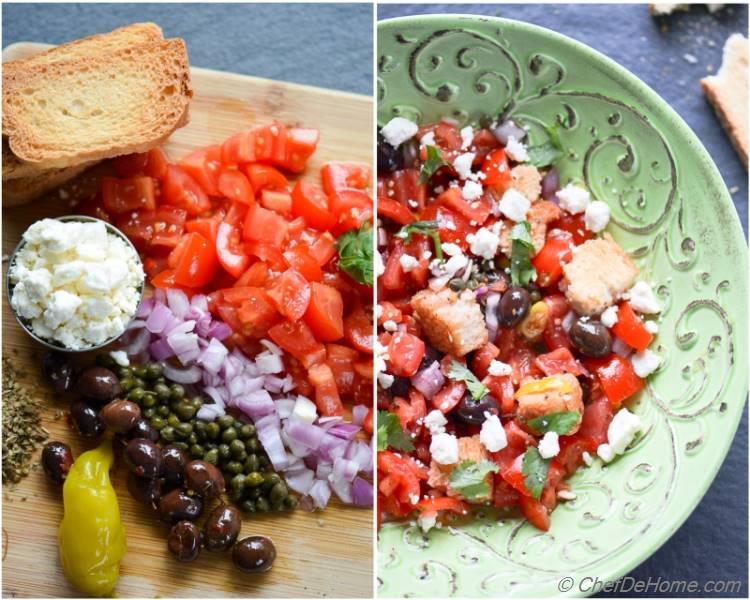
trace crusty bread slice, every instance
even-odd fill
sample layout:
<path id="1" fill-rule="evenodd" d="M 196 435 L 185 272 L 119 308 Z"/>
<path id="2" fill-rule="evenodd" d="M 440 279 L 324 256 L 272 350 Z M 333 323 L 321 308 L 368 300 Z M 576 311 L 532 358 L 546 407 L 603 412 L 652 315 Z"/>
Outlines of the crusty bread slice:
<path id="1" fill-rule="evenodd" d="M 160 144 L 186 119 L 186 110 L 192 95 L 187 52 L 182 39 L 170 39 L 76 60 L 37 65 L 12 71 L 4 78 L 3 101 L 3 130 L 7 131 L 10 150 L 22 161 L 49 168 L 58 168 L 135 152 L 141 152 Z"/>
<path id="2" fill-rule="evenodd" d="M 16 178 L 2 183 L 2 207 L 15 206 L 27 203 L 41 195 L 66 183 L 97 163 L 97 161 L 59 169 L 52 169 L 36 175 Z"/>
<path id="3" fill-rule="evenodd" d="M 62 44 L 51 49 L 26 58 L 3 63 L 3 75 L 8 75 L 19 68 L 27 68 L 32 66 L 79 59 L 86 59 L 92 56 L 105 54 L 143 44 L 156 42 L 163 39 L 162 32 L 159 26 L 153 23 L 137 23 L 120 28 L 107 33 L 94 35 Z"/>
<path id="4" fill-rule="evenodd" d="M 701 85 L 706 96 L 712 105 L 746 167 L 748 166 L 748 83 L 749 79 L 748 54 L 748 39 L 739 33 L 730 36 L 725 43 L 721 68 L 716 75 L 701 79 Z"/>

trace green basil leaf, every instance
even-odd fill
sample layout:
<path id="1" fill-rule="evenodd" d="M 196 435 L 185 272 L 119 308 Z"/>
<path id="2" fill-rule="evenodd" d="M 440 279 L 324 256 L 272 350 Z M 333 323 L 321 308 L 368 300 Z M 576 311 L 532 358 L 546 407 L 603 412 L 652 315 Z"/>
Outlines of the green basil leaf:
<path id="1" fill-rule="evenodd" d="M 488 473 L 500 471 L 498 465 L 488 460 L 483 460 L 479 463 L 467 460 L 465 460 L 455 467 L 451 472 L 449 478 L 449 484 L 452 489 L 460 493 L 466 500 L 474 500 L 488 496 L 490 492 L 490 488 L 485 479 Z"/>
<path id="2" fill-rule="evenodd" d="M 437 221 L 419 221 L 403 226 L 395 236 L 402 238 L 407 245 L 411 240 L 411 235 L 415 233 L 428 236 L 432 239 L 437 260 L 443 260 L 442 246 L 438 230 L 439 227 Z"/>
<path id="3" fill-rule="evenodd" d="M 454 360 L 451 364 L 448 373 L 449 378 L 456 381 L 461 381 L 465 383 L 474 400 L 479 400 L 489 392 L 488 388 L 465 366 Z"/>
<path id="4" fill-rule="evenodd" d="M 550 166 L 556 163 L 563 156 L 563 152 L 551 143 L 548 142 L 540 145 L 529 147 L 527 151 L 528 158 L 526 163 L 539 168 Z"/>
<path id="5" fill-rule="evenodd" d="M 383 410 L 379 410 L 377 418 L 378 419 L 377 438 L 377 451 L 385 451 L 388 447 L 407 452 L 415 450 L 413 444 L 408 434 L 402 430 L 399 418 L 396 414 Z"/>
<path id="6" fill-rule="evenodd" d="M 434 173 L 442 167 L 449 164 L 444 160 L 440 151 L 437 147 L 428 145 L 426 147 L 426 159 L 422 167 L 418 183 L 423 184 L 427 183 Z"/>
<path id="7" fill-rule="evenodd" d="M 548 414 L 528 420 L 526 424 L 537 433 L 542 434 L 549 432 L 553 432 L 559 435 L 567 435 L 575 426 L 579 422 L 580 414 L 574 411 L 565 411 Z"/>
<path id="8" fill-rule="evenodd" d="M 542 458 L 537 448 L 533 446 L 529 446 L 524 455 L 522 461 L 522 473 L 524 476 L 524 483 L 527 489 L 535 499 L 539 499 L 546 483 L 550 460 Z"/>
<path id="9" fill-rule="evenodd" d="M 369 286 L 373 286 L 374 282 L 373 251 L 373 231 L 370 223 L 364 223 L 359 230 L 350 230 L 341 235 L 336 242 L 336 246 L 339 256 L 339 267 L 356 281 Z"/>
<path id="10" fill-rule="evenodd" d="M 530 233 L 530 223 L 523 221 L 513 226 L 510 233 L 510 238 L 512 242 L 511 253 L 511 280 L 513 285 L 527 286 L 536 276 L 536 271 L 532 264 L 531 259 L 535 250 L 533 242 Z"/>

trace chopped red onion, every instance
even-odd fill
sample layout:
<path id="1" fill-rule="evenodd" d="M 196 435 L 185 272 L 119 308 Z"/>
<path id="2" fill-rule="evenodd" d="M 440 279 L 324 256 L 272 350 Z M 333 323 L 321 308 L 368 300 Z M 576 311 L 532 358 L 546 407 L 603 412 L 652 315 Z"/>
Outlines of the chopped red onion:
<path id="1" fill-rule="evenodd" d="M 285 430 L 291 439 L 296 442 L 304 445 L 314 450 L 318 450 L 326 434 L 324 430 L 319 426 L 310 424 L 295 420 L 289 420 L 286 424 Z"/>
<path id="2" fill-rule="evenodd" d="M 490 342 L 494 341 L 499 328 L 499 323 L 497 315 L 497 309 L 501 298 L 501 294 L 496 292 L 492 292 L 487 295 L 485 310 L 485 319 L 487 326 Z"/>
<path id="3" fill-rule="evenodd" d="M 513 120 L 507 119 L 492 129 L 493 134 L 500 144 L 504 146 L 507 145 L 509 138 L 512 137 L 519 141 L 523 140 L 526 137 L 527 133 L 524 129 L 517 125 Z"/>
<path id="4" fill-rule="evenodd" d="M 432 399 L 435 395 L 443 386 L 445 382 L 445 378 L 441 371 L 439 361 L 434 361 L 430 366 L 418 372 L 410 379 L 412 386 L 422 393 L 428 400 Z"/>
<path id="5" fill-rule="evenodd" d="M 275 401 L 275 406 L 279 416 L 282 420 L 290 417 L 294 408 L 296 401 L 293 399 L 285 398 L 287 399 L 280 399 Z"/>
<path id="6" fill-rule="evenodd" d="M 190 303 L 192 307 L 201 311 L 205 313 L 209 312 L 208 300 L 206 296 L 202 294 L 195 294 L 191 299 Z"/>
<path id="7" fill-rule="evenodd" d="M 542 197 L 546 200 L 550 200 L 560 188 L 559 174 L 554 167 L 549 169 L 542 179 L 541 181 Z"/>
<path id="8" fill-rule="evenodd" d="M 217 405 L 211 404 L 203 404 L 199 409 L 197 413 L 197 418 L 206 421 L 213 421 L 219 416 L 224 414 L 223 408 Z"/>
<path id="9" fill-rule="evenodd" d="M 314 483 L 315 478 L 313 470 L 305 469 L 303 471 L 288 473 L 290 472 L 285 472 L 285 480 L 288 487 L 299 494 L 308 494 Z"/>
<path id="10" fill-rule="evenodd" d="M 359 469 L 357 463 L 351 460 L 341 457 L 334 460 L 332 478 L 335 479 L 343 479 L 350 482 L 354 479 Z"/>
<path id="11" fill-rule="evenodd" d="M 190 384 L 199 382 L 202 377 L 202 373 L 199 367 L 195 366 L 184 368 L 175 368 L 167 362 L 164 366 L 164 373 L 165 377 L 175 382 L 182 384 Z"/>
<path id="12" fill-rule="evenodd" d="M 129 358 L 132 358 L 141 353 L 148 348 L 150 339 L 150 333 L 144 328 L 139 328 L 134 335 L 132 339 L 125 349 L 125 351 Z"/>
<path id="13" fill-rule="evenodd" d="M 150 344 L 149 351 L 154 359 L 158 361 L 162 361 L 173 356 L 175 354 L 168 342 L 166 338 L 162 338 Z"/>
<path id="14" fill-rule="evenodd" d="M 154 298 L 144 298 L 139 305 L 136 314 L 136 318 L 141 319 L 150 315 L 154 306 Z M 131 326 L 132 329 L 132 323 Z"/>
<path id="15" fill-rule="evenodd" d="M 331 486 L 336 494 L 342 502 L 349 504 L 353 504 L 352 489 L 352 484 L 344 479 L 335 479 L 331 482 Z"/>
<path id="16" fill-rule="evenodd" d="M 283 372 L 284 366 L 280 356 L 269 351 L 259 353 L 255 358 L 255 361 L 259 371 L 262 374 L 274 374 Z"/>
<path id="17" fill-rule="evenodd" d="M 327 430 L 330 434 L 346 440 L 352 440 L 361 429 L 361 427 L 352 423 L 338 423 Z"/>
<path id="18" fill-rule="evenodd" d="M 184 318 L 186 313 L 190 307 L 190 302 L 185 293 L 178 289 L 170 288 L 166 290 L 167 303 L 172 313 L 179 319 Z"/>
<path id="19" fill-rule="evenodd" d="M 232 332 L 231 328 L 226 324 L 222 322 L 213 321 L 210 326 L 207 333 L 207 337 L 215 338 L 221 341 L 226 339 L 231 336 Z"/>
<path id="20" fill-rule="evenodd" d="M 612 344 L 612 351 L 622 357 L 627 358 L 631 355 L 633 351 L 631 347 L 618 338 L 613 336 L 614 340 Z"/>
<path id="21" fill-rule="evenodd" d="M 279 346 L 268 340 L 263 339 L 260 342 L 267 350 L 276 355 L 281 356 L 283 353 L 282 349 Z"/>
<path id="22" fill-rule="evenodd" d="M 309 491 L 309 494 L 317 508 L 324 508 L 330 499 L 331 495 L 331 490 L 327 481 L 318 478 L 314 483 Z"/>
<path id="23" fill-rule="evenodd" d="M 357 425 L 362 425 L 369 411 L 369 407 L 363 404 L 359 404 L 354 406 L 352 410 L 352 422 Z"/>
<path id="24" fill-rule="evenodd" d="M 206 386 L 203 390 L 205 394 L 209 396 L 213 400 L 215 404 L 221 408 L 225 406 L 226 402 L 226 398 L 222 394 L 221 389 L 211 386 Z"/>
<path id="25" fill-rule="evenodd" d="M 352 483 L 351 492 L 353 503 L 354 505 L 359 506 L 368 507 L 373 505 L 373 485 L 369 482 L 357 476 Z"/>
<path id="26" fill-rule="evenodd" d="M 319 461 L 316 467 L 316 478 L 321 479 L 327 479 L 333 472 L 333 464 L 329 462 L 323 461 Z"/>
<path id="27" fill-rule="evenodd" d="M 208 372 L 215 374 L 219 371 L 223 362 L 228 354 L 227 348 L 217 339 L 211 339 L 206 349 L 201 354 L 198 361 Z"/>
<path id="28" fill-rule="evenodd" d="M 569 310 L 563 318 L 561 325 L 566 334 L 570 329 L 577 318 L 575 311 Z"/>
<path id="29" fill-rule="evenodd" d="M 238 408 L 254 420 L 267 415 L 272 415 L 275 410 L 275 404 L 269 393 L 265 390 L 258 390 L 231 400 L 230 405 Z"/>

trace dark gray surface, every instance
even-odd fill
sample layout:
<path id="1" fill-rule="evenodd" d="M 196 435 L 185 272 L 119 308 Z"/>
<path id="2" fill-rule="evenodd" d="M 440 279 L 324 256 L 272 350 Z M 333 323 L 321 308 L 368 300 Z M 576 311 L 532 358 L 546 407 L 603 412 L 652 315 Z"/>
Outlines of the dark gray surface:
<path id="1" fill-rule="evenodd" d="M 732 32 L 748 33 L 748 9 L 746 5 L 734 5 L 710 16 L 703 7 L 695 7 L 688 13 L 680 13 L 656 20 L 649 16 L 645 5 L 379 5 L 378 19 L 419 14 L 447 13 L 480 14 L 522 20 L 558 31 L 599 50 L 631 71 L 668 101 L 699 137 L 714 159 L 730 190 L 747 236 L 748 200 L 747 173 L 700 91 L 699 78 L 720 68 L 722 44 Z M 664 546 L 630 574 L 635 579 L 697 580 L 702 583 L 712 580 L 740 580 L 743 588 L 734 594 L 697 594 L 693 595 L 748 597 L 748 423 L 746 406 L 740 426 L 728 455 L 712 486 L 692 515 Z M 695 65 L 684 58 L 686 54 L 697 58 Z"/>
<path id="2" fill-rule="evenodd" d="M 372 93 L 372 6 L 367 4 L 121 4 L 4 4 L 2 8 L 3 46 L 22 41 L 58 43 L 109 30 L 135 22 L 152 21 L 160 25 L 167 37 L 181 37 L 186 39 L 191 65 L 365 94 Z"/>

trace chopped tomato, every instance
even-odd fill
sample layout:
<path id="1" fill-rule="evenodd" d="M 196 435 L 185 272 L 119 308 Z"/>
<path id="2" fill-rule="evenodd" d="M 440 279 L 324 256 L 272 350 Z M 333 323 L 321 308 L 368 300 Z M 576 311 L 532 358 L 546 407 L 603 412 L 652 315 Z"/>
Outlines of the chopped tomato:
<path id="1" fill-rule="evenodd" d="M 499 350 L 493 343 L 487 343 L 475 352 L 472 359 L 472 370 L 481 380 L 488 375 L 488 369 L 491 363 L 499 354 Z"/>
<path id="2" fill-rule="evenodd" d="M 372 200 L 364 191 L 344 189 L 336 192 L 330 196 L 329 201 L 330 210 L 337 215 L 337 223 L 335 227 L 335 233 L 338 235 L 350 229 L 358 229 L 366 222 L 372 220 L 373 210 L 373 205 Z"/>
<path id="3" fill-rule="evenodd" d="M 352 393 L 354 389 L 355 377 L 355 373 L 352 366 L 357 359 L 359 355 L 357 351 L 345 345 L 330 343 L 326 345 L 326 362 L 333 372 L 337 387 L 340 393 L 346 395 Z"/>
<path id="4" fill-rule="evenodd" d="M 302 321 L 294 322 L 284 321 L 268 329 L 268 334 L 271 340 L 292 356 L 301 362 L 304 367 L 308 368 L 325 360 L 326 354 L 325 346 L 316 340 L 310 328 Z"/>
<path id="5" fill-rule="evenodd" d="M 288 180 L 282 173 L 272 166 L 257 164 L 249 164 L 246 168 L 246 172 L 252 187 L 256 194 L 266 189 L 273 190 L 287 190 Z"/>
<path id="6" fill-rule="evenodd" d="M 400 244 L 396 244 L 393 248 L 388 256 L 385 265 L 385 269 L 379 280 L 384 288 L 390 290 L 404 290 L 406 279 L 400 260 L 405 253 L 404 247 Z"/>
<path id="7" fill-rule="evenodd" d="M 488 375 L 482 381 L 488 388 L 491 394 L 500 404 L 502 414 L 508 414 L 512 412 L 515 406 L 514 389 L 512 378 L 509 376 L 496 376 Z"/>
<path id="8" fill-rule="evenodd" d="M 277 164 L 282 168 L 293 173 L 297 173 L 304 170 L 307 160 L 314 152 L 317 146 L 319 139 L 319 133 L 316 129 L 294 128 L 290 128 L 287 134 L 286 155 L 283 161 L 278 161 Z"/>
<path id="9" fill-rule="evenodd" d="M 267 282 L 269 271 L 268 266 L 264 261 L 260 260 L 251 265 L 240 277 L 233 286 L 238 287 L 248 286 L 261 287 Z"/>
<path id="10" fill-rule="evenodd" d="M 315 365 L 309 368 L 308 373 L 310 381 L 315 390 L 315 401 L 321 416 L 334 416 L 343 414 L 343 407 L 332 371 L 328 365 L 323 363 Z"/>
<path id="11" fill-rule="evenodd" d="M 290 193 L 285 191 L 278 191 L 265 189 L 261 191 L 260 198 L 261 205 L 270 210 L 272 210 L 286 217 L 291 216 L 292 208 L 292 197 Z"/>
<path id="12" fill-rule="evenodd" d="M 179 167 L 174 165 L 168 165 L 163 183 L 162 192 L 162 197 L 166 203 L 186 210 L 189 215 L 195 216 L 207 211 L 211 208 L 211 204 L 206 193 L 194 179 L 189 174 Z"/>
<path id="13" fill-rule="evenodd" d="M 453 409 L 462 399 L 466 390 L 465 384 L 459 381 L 449 380 L 445 386 L 432 397 L 431 401 L 434 407 L 442 412 L 446 413 Z"/>
<path id="14" fill-rule="evenodd" d="M 245 243 L 245 249 L 247 254 L 254 256 L 265 262 L 272 269 L 276 271 L 281 271 L 286 269 L 288 265 L 280 249 L 273 245 L 262 242 L 252 241 Z"/>
<path id="15" fill-rule="evenodd" d="M 329 203 L 328 198 L 322 189 L 308 181 L 299 179 L 292 191 L 292 213 L 296 216 L 303 217 L 308 225 L 319 230 L 329 230 L 336 222 L 336 217 L 329 209 Z"/>
<path id="16" fill-rule="evenodd" d="M 344 331 L 346 338 L 356 349 L 367 354 L 373 354 L 373 328 L 372 313 L 360 308 L 355 310 L 344 319 Z"/>
<path id="17" fill-rule="evenodd" d="M 155 147 L 147 152 L 147 161 L 144 170 L 144 174 L 156 179 L 161 180 L 166 176 L 169 160 L 163 149 L 159 147 Z"/>
<path id="18" fill-rule="evenodd" d="M 111 163 L 118 177 L 123 178 L 129 178 L 144 174 L 145 167 L 148 161 L 148 152 L 137 153 L 119 156 L 112 159 Z"/>
<path id="19" fill-rule="evenodd" d="M 329 342 L 341 339 L 344 334 L 343 312 L 344 304 L 341 294 L 334 288 L 323 283 L 311 282 L 310 287 L 310 298 L 308 307 L 304 315 L 304 320 L 319 340 Z"/>
<path id="20" fill-rule="evenodd" d="M 254 191 L 246 176 L 237 170 L 231 169 L 223 169 L 218 177 L 217 184 L 218 192 L 228 199 L 248 205 L 254 203 Z"/>
<path id="21" fill-rule="evenodd" d="M 236 278 L 243 274 L 247 268 L 250 260 L 248 256 L 242 251 L 240 243 L 240 231 L 228 223 L 222 223 L 218 228 L 216 243 L 216 250 L 220 264 L 229 274 Z"/>
<path id="22" fill-rule="evenodd" d="M 510 169 L 504 149 L 497 149 L 488 154 L 483 163 L 480 171 L 486 176 L 482 181 L 484 185 L 498 188 L 502 191 L 510 187 L 511 179 Z"/>
<path id="23" fill-rule="evenodd" d="M 191 176 L 196 183 L 202 188 L 204 192 L 210 196 L 217 196 L 221 193 L 218 185 L 219 173 L 221 166 L 221 157 L 217 155 L 216 149 L 209 151 L 209 149 L 202 149 L 194 151 L 178 162 L 178 166 Z"/>
<path id="24" fill-rule="evenodd" d="M 260 338 L 266 335 L 269 329 L 279 321 L 279 315 L 275 307 L 264 290 L 256 287 L 234 288 L 243 292 L 235 299 L 235 303 L 239 302 L 239 307 L 236 314 L 242 325 L 241 330 L 243 334 L 251 338 Z M 226 292 L 230 291 L 225 289 L 224 296 L 227 301 L 232 297 Z"/>
<path id="25" fill-rule="evenodd" d="M 284 252 L 283 255 L 286 261 L 290 266 L 303 275 L 306 280 L 312 282 L 322 280 L 322 272 L 319 264 L 310 252 L 307 246 L 303 245 L 297 245 Z"/>
<path id="26" fill-rule="evenodd" d="M 275 212 L 262 207 L 258 205 L 254 205 L 249 207 L 243 231 L 243 239 L 253 241 L 267 243 L 277 247 L 282 247 L 287 236 L 287 231 L 288 223 L 284 217 Z"/>
<path id="27" fill-rule="evenodd" d="M 425 344 L 421 339 L 408 333 L 399 331 L 394 334 L 388 346 L 388 350 L 390 370 L 394 375 L 405 377 L 410 377 L 415 374 L 420 364 L 425 352 Z"/>
<path id="28" fill-rule="evenodd" d="M 572 244 L 573 236 L 569 232 L 561 230 L 556 232 L 548 237 L 540 252 L 533 258 L 532 263 L 536 270 L 537 274 L 537 283 L 543 287 L 549 287 L 554 285 L 561 279 L 563 272 L 563 263 L 567 262 L 572 256 Z"/>
<path id="29" fill-rule="evenodd" d="M 336 254 L 335 239 L 327 232 L 318 237 L 314 243 L 310 247 L 310 253 L 317 261 L 321 267 L 326 265 Z"/>
<path id="30" fill-rule="evenodd" d="M 252 131 L 238 133 L 227 139 L 222 145 L 222 163 L 227 164 L 248 163 L 256 160 L 255 150 L 254 135 Z"/>
<path id="31" fill-rule="evenodd" d="M 560 347 L 548 353 L 542 354 L 536 357 L 535 362 L 545 376 L 550 376 L 562 373 L 569 373 L 576 376 L 583 375 L 588 375 L 588 373 L 576 359 L 568 348 Z"/>
<path id="32" fill-rule="evenodd" d="M 437 197 L 437 204 L 444 206 L 461 215 L 470 221 L 474 221 L 479 225 L 483 224 L 489 215 L 491 210 L 489 202 L 481 199 L 470 203 L 463 198 L 461 187 L 451 187 Z"/>
<path id="33" fill-rule="evenodd" d="M 617 321 L 611 331 L 623 342 L 638 351 L 644 351 L 651 343 L 653 339 L 653 334 L 648 331 L 644 322 L 634 311 L 629 302 L 625 301 L 618 304 Z"/>
<path id="34" fill-rule="evenodd" d="M 607 433 L 608 427 L 613 417 L 613 411 L 612 406 L 606 397 L 602 396 L 600 399 L 594 400 L 585 406 L 581 424 L 576 436 L 582 440 L 589 452 L 595 452 L 599 445 L 607 442 Z"/>
<path id="35" fill-rule="evenodd" d="M 466 502 L 455 498 L 445 496 L 443 497 L 426 497 L 422 499 L 416 504 L 416 508 L 424 515 L 429 515 L 434 514 L 440 511 L 446 511 L 461 515 L 468 514 L 469 507 Z"/>
<path id="36" fill-rule="evenodd" d="M 566 314 L 570 311 L 570 307 L 565 297 L 561 294 L 553 294 L 543 298 L 549 309 L 548 319 L 543 333 L 543 337 L 545 344 L 550 351 L 561 347 L 570 348 L 571 344 L 563 327 L 563 321 Z"/>
<path id="37" fill-rule="evenodd" d="M 571 234 L 574 245 L 579 245 L 594 237 L 594 234 L 586 227 L 583 214 L 573 215 L 563 211 L 561 218 L 549 225 L 549 230 L 556 229 L 563 230 Z"/>
<path id="38" fill-rule="evenodd" d="M 370 170 L 369 166 L 363 163 L 343 162 L 330 162 L 323 165 L 321 169 L 321 177 L 323 188 L 329 196 L 341 190 L 352 188 L 360 190 L 366 189 L 368 185 L 370 177 Z"/>
<path id="39" fill-rule="evenodd" d="M 525 480 L 525 476 L 522 471 L 522 467 L 524 455 L 523 453 L 518 455 L 510 465 L 503 470 L 501 474 L 503 479 L 511 486 L 523 496 L 531 497 L 531 493 L 526 486 Z"/>
<path id="40" fill-rule="evenodd" d="M 524 516 L 533 526 L 542 531 L 548 531 L 550 526 L 550 517 L 548 509 L 539 501 L 533 498 L 527 496 L 521 495 L 519 499 L 519 506 Z"/>
<path id="41" fill-rule="evenodd" d="M 219 226 L 221 224 L 221 220 L 217 215 L 212 217 L 200 218 L 186 222 L 185 227 L 186 231 L 199 233 L 208 240 L 215 244 L 217 238 Z"/>
<path id="42" fill-rule="evenodd" d="M 642 389 L 644 385 L 643 380 L 636 374 L 630 361 L 612 352 L 609 356 L 599 359 L 586 359 L 583 364 L 596 375 L 608 400 L 612 406 L 616 407 Z"/>
<path id="43" fill-rule="evenodd" d="M 170 263 L 174 263 L 174 282 L 185 287 L 196 288 L 201 287 L 212 280 L 218 267 L 216 252 L 212 244 L 201 235 L 197 233 L 189 233 L 173 251 L 176 255 L 174 260 L 170 257 Z"/>
<path id="44" fill-rule="evenodd" d="M 296 321 L 300 320 L 307 310 L 310 303 L 311 295 L 311 290 L 310 285 L 300 273 L 291 268 L 282 273 L 267 289 L 268 295 L 275 304 L 278 311 L 291 321 Z"/>
<path id="45" fill-rule="evenodd" d="M 102 182 L 102 191 L 104 208 L 110 215 L 117 215 L 127 212 L 139 210 L 154 210 L 156 205 L 154 180 L 150 177 L 139 176 L 128 179 L 119 179 L 112 177 L 103 177 Z"/>
<path id="46" fill-rule="evenodd" d="M 415 215 L 407 208 L 401 204 L 384 196 L 378 197 L 378 216 L 388 218 L 401 225 L 406 225 L 416 221 Z"/>

